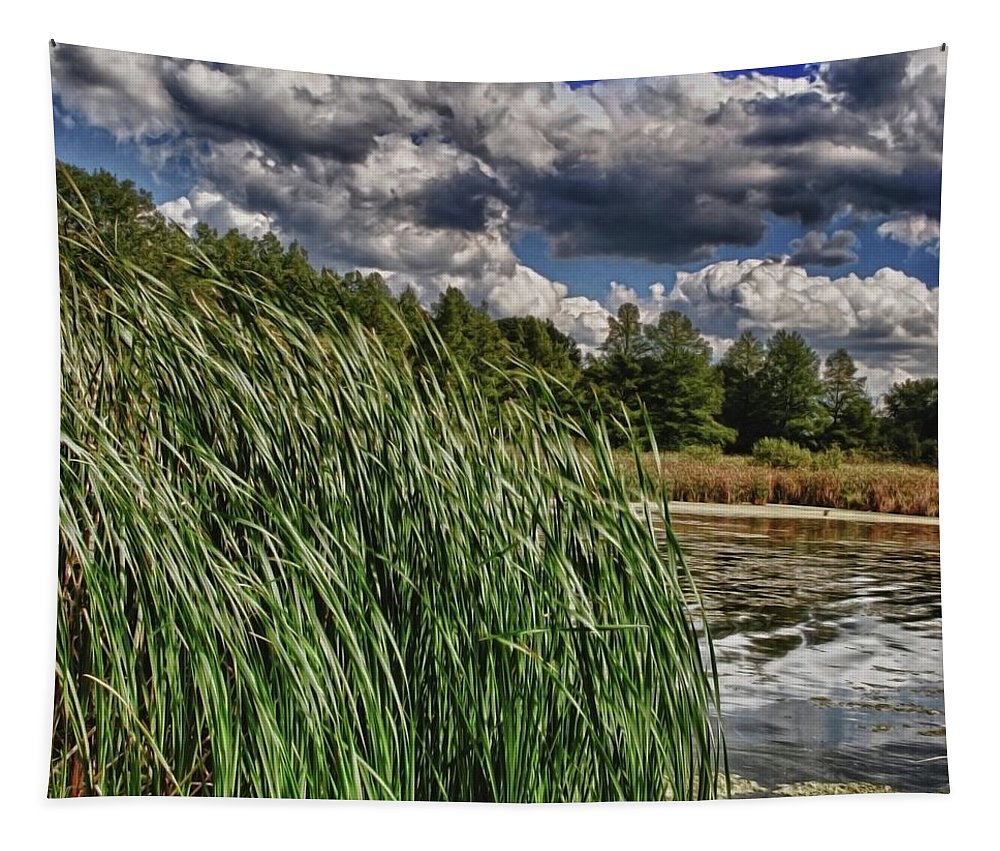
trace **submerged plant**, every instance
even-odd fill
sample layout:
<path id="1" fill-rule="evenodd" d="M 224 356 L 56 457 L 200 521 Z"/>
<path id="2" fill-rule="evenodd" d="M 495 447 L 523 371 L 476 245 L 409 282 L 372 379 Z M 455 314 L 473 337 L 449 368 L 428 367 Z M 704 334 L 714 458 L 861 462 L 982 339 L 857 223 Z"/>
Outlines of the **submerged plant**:
<path id="1" fill-rule="evenodd" d="M 388 356 L 378 339 L 341 314 L 305 320 L 244 283 L 223 280 L 204 257 L 177 258 L 177 281 L 154 276 L 132 261 L 95 228 L 85 204 L 60 200 L 76 225 L 61 234 L 62 422 L 57 676 L 50 795 L 156 794 L 512 801 L 656 800 L 714 796 L 723 757 L 711 641 L 702 649 L 688 606 L 697 599 L 662 502 L 636 456 L 635 472 L 646 498 L 636 514 L 604 428 L 575 413 L 565 416 L 545 379 L 525 368 L 517 377 L 524 400 L 491 406 L 461 373 L 445 388 Z"/>

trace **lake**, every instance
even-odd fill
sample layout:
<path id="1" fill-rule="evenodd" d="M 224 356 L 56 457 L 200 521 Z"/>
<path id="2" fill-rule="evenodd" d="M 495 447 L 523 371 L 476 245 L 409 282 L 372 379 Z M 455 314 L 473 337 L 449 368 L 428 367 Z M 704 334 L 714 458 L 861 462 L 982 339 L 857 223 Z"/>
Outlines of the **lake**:
<path id="1" fill-rule="evenodd" d="M 935 526 L 808 519 L 686 516 L 674 514 L 674 529 L 702 595 L 715 643 L 731 771 L 770 790 L 780 784 L 808 781 L 885 783 L 898 791 L 931 792 L 948 790 L 941 642 L 939 527 Z"/>

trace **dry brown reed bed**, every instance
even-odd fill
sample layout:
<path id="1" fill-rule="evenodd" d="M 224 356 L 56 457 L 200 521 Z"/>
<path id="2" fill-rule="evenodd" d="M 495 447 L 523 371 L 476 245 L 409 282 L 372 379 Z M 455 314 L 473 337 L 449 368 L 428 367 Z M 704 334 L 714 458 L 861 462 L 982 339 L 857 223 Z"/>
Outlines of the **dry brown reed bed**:
<path id="1" fill-rule="evenodd" d="M 713 459 L 695 458 L 679 452 L 660 455 L 660 472 L 666 481 L 671 500 L 725 504 L 787 504 L 936 517 L 939 513 L 938 470 L 934 468 L 886 462 L 846 462 L 831 468 L 776 468 L 759 464 L 746 457 L 724 456 Z M 651 476 L 656 474 L 656 462 L 651 452 L 643 456 L 646 467 Z M 623 454 L 622 465 L 624 470 L 628 461 Z"/>

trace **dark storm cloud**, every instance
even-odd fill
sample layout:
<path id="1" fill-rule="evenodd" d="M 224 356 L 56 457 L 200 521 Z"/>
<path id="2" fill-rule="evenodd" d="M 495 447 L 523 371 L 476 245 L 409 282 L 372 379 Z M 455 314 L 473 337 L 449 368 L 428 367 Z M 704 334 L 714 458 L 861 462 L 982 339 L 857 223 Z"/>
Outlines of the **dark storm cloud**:
<path id="1" fill-rule="evenodd" d="M 847 209 L 860 216 L 917 213 L 938 218 L 940 205 L 940 130 L 943 106 L 943 75 L 931 64 L 907 78 L 908 53 L 826 65 L 823 78 L 833 81 L 833 89 L 822 82 L 785 92 L 763 91 L 742 97 L 721 92 L 718 104 L 706 111 L 694 93 L 669 81 L 640 84 L 620 107 L 616 139 L 618 155 L 597 163 L 591 174 L 580 174 L 579 159 L 567 156 L 558 162 L 571 164 L 516 182 L 526 195 L 521 210 L 548 232 L 556 251 L 562 256 L 617 255 L 662 262 L 685 262 L 708 256 L 716 245 L 755 245 L 766 228 L 768 214 L 792 218 L 807 226 L 822 227 Z M 649 116 L 657 120 L 656 133 L 642 119 Z M 670 132 L 661 144 L 660 126 Z"/>
<path id="2" fill-rule="evenodd" d="M 511 193 L 503 188 L 499 180 L 486 174 L 478 167 L 469 171 L 459 173 L 445 179 L 428 184 L 420 196 L 412 201 L 421 224 L 431 228 L 448 228 L 475 232 L 483 230 L 487 224 L 491 202 L 496 199 L 506 203 L 514 200 Z"/>
<path id="3" fill-rule="evenodd" d="M 256 68 L 61 45 L 53 50 L 53 82 L 56 95 L 72 103 L 90 120 L 119 137 L 128 136 L 142 142 L 148 127 L 170 127 L 178 140 L 195 138 L 211 143 L 241 140 L 258 142 L 274 158 L 292 162 L 308 155 L 346 163 L 362 162 L 371 152 L 379 135 L 405 130 L 406 120 L 378 87 L 377 81 L 276 71 Z"/>
<path id="4" fill-rule="evenodd" d="M 880 146 L 885 144 L 868 136 L 868 129 L 861 118 L 846 113 L 821 96 L 818 92 L 809 92 L 780 99 L 776 98 L 750 101 L 744 107 L 751 120 L 756 119 L 754 130 L 741 138 L 746 145 L 778 147 L 803 144 L 811 141 L 822 140 L 840 144 L 861 142 L 868 146 Z"/>
<path id="5" fill-rule="evenodd" d="M 865 110 L 899 103 L 904 85 L 909 56 L 906 52 L 841 61 L 831 62 L 822 77 L 831 91 L 844 95 L 845 102 L 848 107 Z"/>
<path id="6" fill-rule="evenodd" d="M 275 71 L 59 45 L 53 52 L 53 88 L 58 134 L 100 128 L 137 155 L 156 180 L 184 172 L 176 193 L 160 209 L 189 228 L 197 222 L 300 241 L 316 264 L 379 269 L 397 292 L 410 285 L 428 305 L 448 286 L 459 286 L 474 303 L 486 302 L 495 314 L 545 316 L 593 350 L 604 340 L 609 314 L 622 299 L 637 301 L 651 320 L 663 309 L 682 309 L 718 346 L 745 327 L 765 335 L 786 326 L 801 328 L 812 344 L 827 351 L 846 343 L 873 381 L 882 383 L 935 373 L 937 292 L 898 271 L 883 268 L 866 278 L 811 275 L 803 265 L 837 268 L 867 251 L 848 230 L 879 216 L 878 235 L 918 247 L 937 244 L 945 56 L 933 50 L 825 64 L 810 78 L 711 75 L 602 81 L 574 90 L 560 83 L 502 85 L 388 81 Z M 601 303 L 523 265 L 512 246 L 526 227 L 544 231 L 552 252 L 563 257 L 609 256 L 679 264 L 705 260 L 695 272 L 680 271 L 672 289 L 656 283 L 646 296 L 611 281 Z M 789 247 L 792 257 L 769 261 L 747 257 L 775 216 L 799 221 L 809 233 Z M 735 247 L 745 259 L 710 262 L 716 247 Z"/>
<path id="7" fill-rule="evenodd" d="M 54 52 L 53 83 L 63 114 L 108 130 L 117 139 L 138 142 L 157 168 L 183 157 L 203 189 L 222 196 L 248 214 L 263 214 L 286 234 L 339 258 L 348 257 L 453 272 L 453 256 L 490 264 L 494 255 L 475 240 L 491 232 L 508 247 L 513 229 L 534 226 L 546 232 L 554 252 L 563 257 L 615 256 L 678 264 L 709 257 L 717 246 L 754 246 L 764 237 L 769 216 L 790 217 L 819 232 L 840 214 L 939 217 L 943 69 L 933 50 L 827 64 L 814 79 L 696 76 L 601 82 L 573 91 L 561 84 L 473 84 L 398 82 L 294 73 L 60 46 Z"/>
<path id="8" fill-rule="evenodd" d="M 550 235 L 554 254 L 562 257 L 606 255 L 624 257 L 638 257 L 655 262 L 682 263 L 707 257 L 715 246 L 725 244 L 754 245 L 764 235 L 765 224 L 759 211 L 722 197 L 722 193 L 711 195 L 700 194 L 683 173 L 637 169 L 598 174 L 581 168 L 565 174 L 529 177 L 521 184 L 528 207 L 527 214 Z"/>
<path id="9" fill-rule="evenodd" d="M 828 237 L 825 233 L 818 231 L 809 231 L 803 238 L 791 240 L 790 246 L 792 253 L 789 262 L 797 266 L 814 265 L 833 267 L 855 262 L 859 256 L 852 250 L 858 243 L 857 237 L 853 232 L 846 230 L 838 230 Z"/>
<path id="10" fill-rule="evenodd" d="M 305 87 L 293 85 L 291 89 L 292 94 L 295 99 L 304 102 L 313 107 L 321 107 L 324 103 L 322 98 L 315 95 Z"/>
<path id="11" fill-rule="evenodd" d="M 855 212 L 888 215 L 901 211 L 914 211 L 938 217 L 940 208 L 941 174 L 939 167 L 930 164 L 902 170 L 896 173 L 873 167 L 861 161 L 829 165 L 824 169 L 807 154 L 786 159 L 776 158 L 775 162 L 783 167 L 782 177 L 762 182 L 760 188 L 767 196 L 762 207 L 778 216 L 795 218 L 804 225 L 815 225 L 827 222 L 836 214 L 849 208 Z"/>
<path id="12" fill-rule="evenodd" d="M 190 132 L 218 141 L 250 138 L 284 161 L 293 161 L 304 155 L 314 155 L 348 163 L 362 162 L 373 148 L 375 136 L 398 128 L 401 122 L 391 104 L 377 96 L 369 101 L 363 117 L 349 122 L 338 122 L 335 115 L 321 109 L 325 100 L 301 86 L 291 86 L 292 99 L 278 104 L 271 98 L 261 98 L 254 85 L 259 82 L 245 74 L 244 69 L 234 66 L 225 66 L 214 71 L 227 77 L 217 90 L 207 90 L 203 80 L 181 73 L 164 73 L 162 80 L 165 89 L 190 126 Z M 303 120 L 299 114 L 303 109 L 313 114 L 309 120 Z"/>
<path id="13" fill-rule="evenodd" d="M 88 48 L 74 45 L 58 44 L 53 47 L 51 52 L 54 77 L 72 79 L 80 86 L 87 87 L 115 86 L 117 82 L 100 53 Z"/>

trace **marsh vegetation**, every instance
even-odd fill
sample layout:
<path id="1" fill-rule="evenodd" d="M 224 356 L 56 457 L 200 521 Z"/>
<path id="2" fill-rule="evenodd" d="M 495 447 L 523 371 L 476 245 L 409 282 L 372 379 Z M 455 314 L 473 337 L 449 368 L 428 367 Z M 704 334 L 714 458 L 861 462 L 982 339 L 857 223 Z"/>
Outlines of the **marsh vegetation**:
<path id="1" fill-rule="evenodd" d="M 351 314 L 317 298 L 302 300 L 259 275 L 227 276 L 207 253 L 151 216 L 125 218 L 62 172 L 60 206 L 62 409 L 58 638 L 50 795 L 204 795 L 508 801 L 656 800 L 714 796 L 725 768 L 713 658 L 703 654 L 689 606 L 698 599 L 675 539 L 657 545 L 652 511 L 632 513 L 633 484 L 664 512 L 666 503 L 636 454 L 632 484 L 623 476 L 607 425 L 564 407 L 548 379 L 528 365 L 505 376 L 517 391 L 504 400 L 469 380 L 440 337 L 435 338 L 436 370 L 415 371 Z M 404 316 L 388 315 L 405 346 L 412 339 Z"/>

